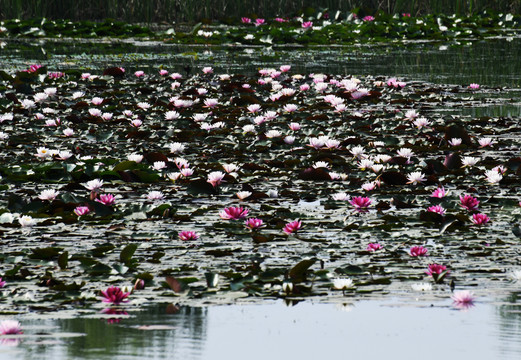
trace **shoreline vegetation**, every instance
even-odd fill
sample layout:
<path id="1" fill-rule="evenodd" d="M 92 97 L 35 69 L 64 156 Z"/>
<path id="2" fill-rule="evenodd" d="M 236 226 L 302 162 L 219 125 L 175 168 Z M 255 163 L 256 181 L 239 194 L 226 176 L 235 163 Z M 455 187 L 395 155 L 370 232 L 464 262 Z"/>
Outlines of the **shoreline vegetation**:
<path id="1" fill-rule="evenodd" d="M 520 0 L 414 0 L 348 0 L 344 1 L 326 0 L 258 0 L 254 1 L 224 0 L 183 1 L 175 0 L 93 0 L 82 2 L 71 0 L 42 1 L 38 0 L 0 0 L 0 20 L 15 18 L 24 19 L 38 18 L 61 19 L 69 19 L 73 21 L 93 20 L 98 21 L 108 18 L 130 23 L 187 23 L 208 22 L 210 18 L 230 25 L 243 16 L 253 18 L 290 18 L 297 17 L 310 18 L 319 13 L 327 13 L 332 17 L 337 15 L 345 20 L 351 13 L 356 13 L 361 17 L 408 13 L 415 17 L 430 14 L 455 14 L 459 16 L 477 15 L 485 11 L 491 11 L 497 13 L 521 13 L 521 4 Z"/>
<path id="2" fill-rule="evenodd" d="M 283 18 L 242 17 L 222 22 L 221 21 L 177 24 L 134 24 L 108 19 L 99 22 L 87 21 L 52 20 L 45 18 L 35 18 L 28 20 L 11 19 L 0 21 L 0 39 L 35 38 L 132 38 L 163 41 L 168 43 L 214 45 L 219 44 L 256 45 L 289 44 L 312 45 L 342 45 L 363 42 L 394 42 L 404 40 L 421 40 L 450 41 L 515 36 L 519 34 L 521 16 L 508 13 L 495 13 L 486 11 L 476 15 L 465 16 L 451 15 L 436 15 L 414 16 L 409 13 L 404 13 L 391 15 L 381 11 L 371 16 L 357 8 L 357 12 L 343 13 L 332 13 L 327 10 L 316 12 L 312 15 Z"/>

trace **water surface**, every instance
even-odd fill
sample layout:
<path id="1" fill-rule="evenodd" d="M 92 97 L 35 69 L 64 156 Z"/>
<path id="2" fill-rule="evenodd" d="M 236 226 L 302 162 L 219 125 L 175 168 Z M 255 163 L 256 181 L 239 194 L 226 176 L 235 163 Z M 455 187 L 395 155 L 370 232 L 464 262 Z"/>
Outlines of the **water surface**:
<path id="1" fill-rule="evenodd" d="M 166 304 L 156 305 L 113 320 L 90 314 L 73 318 L 21 318 L 25 333 L 17 347 L 0 345 L 0 359 L 112 359 L 225 359 L 287 359 L 344 358 L 374 359 L 389 358 L 389 354 L 404 359 L 421 359 L 429 360 L 462 358 L 467 359 L 518 359 L 521 354 L 521 309 L 514 299 L 494 301 L 479 299 L 475 306 L 467 310 L 458 310 L 453 307 L 450 299 L 427 298 L 421 293 L 416 301 L 396 298 L 384 301 L 371 300 L 341 299 L 335 304 L 301 302 L 294 305 L 269 301 L 262 305 L 244 305 L 175 308 Z"/>

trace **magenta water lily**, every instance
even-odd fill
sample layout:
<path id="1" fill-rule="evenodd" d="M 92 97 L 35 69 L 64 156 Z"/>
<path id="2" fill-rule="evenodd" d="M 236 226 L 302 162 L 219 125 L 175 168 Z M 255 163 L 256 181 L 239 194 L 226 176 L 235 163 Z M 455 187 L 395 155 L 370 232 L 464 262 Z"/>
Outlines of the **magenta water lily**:
<path id="1" fill-rule="evenodd" d="M 109 288 L 103 291 L 101 291 L 101 293 L 103 297 L 103 302 L 111 303 L 117 305 L 121 303 L 129 302 L 127 298 L 130 294 L 130 292 L 123 292 L 122 289 L 116 286 L 110 286 Z"/>
<path id="2" fill-rule="evenodd" d="M 296 232 L 302 228 L 302 221 L 298 220 L 296 220 L 286 224 L 283 229 L 283 232 L 288 235 L 292 234 Z"/>
<path id="3" fill-rule="evenodd" d="M 219 212 L 219 216 L 223 219 L 228 220 L 237 220 L 245 218 L 248 215 L 249 211 L 248 209 L 241 207 L 228 207 Z"/>

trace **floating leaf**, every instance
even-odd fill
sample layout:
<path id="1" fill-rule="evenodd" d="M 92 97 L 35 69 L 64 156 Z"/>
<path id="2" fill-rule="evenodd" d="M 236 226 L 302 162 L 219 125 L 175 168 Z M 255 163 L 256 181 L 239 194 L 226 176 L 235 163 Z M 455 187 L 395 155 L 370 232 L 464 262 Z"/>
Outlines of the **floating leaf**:
<path id="1" fill-rule="evenodd" d="M 123 248 L 120 254 L 120 261 L 125 263 L 129 262 L 138 247 L 138 244 L 134 243 L 132 243 Z"/>
<path id="2" fill-rule="evenodd" d="M 317 260 L 318 259 L 306 259 L 308 260 L 303 260 L 297 264 L 289 271 L 288 275 L 293 281 L 295 283 L 301 282 L 306 280 L 306 274 L 308 270 Z"/>

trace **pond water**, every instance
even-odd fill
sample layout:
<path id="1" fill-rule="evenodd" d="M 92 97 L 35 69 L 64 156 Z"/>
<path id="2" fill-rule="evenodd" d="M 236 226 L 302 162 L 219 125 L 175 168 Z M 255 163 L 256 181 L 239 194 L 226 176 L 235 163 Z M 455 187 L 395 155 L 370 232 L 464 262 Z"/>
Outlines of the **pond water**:
<path id="1" fill-rule="evenodd" d="M 382 301 L 348 298 L 335 304 L 304 302 L 289 304 L 279 301 L 268 301 L 263 305 L 244 305 L 197 307 L 177 307 L 173 305 L 161 304 L 111 320 L 90 314 L 73 318 L 32 319 L 31 315 L 23 319 L 25 334 L 14 339 L 5 339 L 0 346 L 0 359 L 119 359 L 245 359 L 312 359 L 316 358 L 331 359 L 341 355 L 347 358 L 380 359 L 395 355 L 403 360 L 412 359 L 518 359 L 521 354 L 521 327 L 520 304 L 515 302 L 515 296 L 494 301 L 479 299 L 474 306 L 466 310 L 455 309 L 449 300 L 426 298 L 422 293 L 416 301 L 396 298 Z M 19 340 L 18 347 L 9 346 Z"/>
<path id="2" fill-rule="evenodd" d="M 0 53 L 0 68 L 23 69 L 29 64 L 44 63 L 56 70 L 71 68 L 99 69 L 111 66 L 123 66 L 132 72 L 137 69 L 155 73 L 160 65 L 183 74 L 188 66 L 195 72 L 203 66 L 212 66 L 220 72 L 252 74 L 262 67 L 277 67 L 283 64 L 292 64 L 296 72 L 303 73 L 323 72 L 342 75 L 347 74 L 359 75 L 394 76 L 411 81 L 427 81 L 437 84 L 467 85 L 473 83 L 500 88 L 509 87 L 508 91 L 497 95 L 505 98 L 502 105 L 484 106 L 463 109 L 461 114 L 475 116 L 519 116 L 521 112 L 518 99 L 521 88 L 521 64 L 518 60 L 521 56 L 521 38 L 502 38 L 494 40 L 453 43 L 420 42 L 323 47 L 293 47 L 193 46 L 166 44 L 155 42 L 133 42 L 125 41 L 105 42 L 54 40 L 6 40 Z"/>
<path id="3" fill-rule="evenodd" d="M 315 303 L 308 301 L 289 306 L 281 301 L 227 306 L 194 307 L 163 304 L 128 311 L 128 315 L 102 315 L 88 311 L 78 317 L 78 312 L 17 316 L 23 325 L 24 335 L 5 339 L 0 345 L 0 359 L 142 359 L 204 359 L 329 358 L 342 354 L 356 358 L 375 359 L 397 354 L 403 359 L 473 358 L 478 359 L 518 359 L 521 353 L 521 312 L 514 295 L 499 299 L 478 299 L 476 306 L 464 311 L 453 308 L 448 294 L 444 297 L 420 297 L 418 301 L 396 298 L 385 300 L 361 300 L 349 297 L 337 304 Z M 139 69 L 156 72 L 160 64 L 172 71 L 184 72 L 188 66 L 198 70 L 203 66 L 212 66 L 221 72 L 254 74 L 259 68 L 292 64 L 296 72 L 307 73 L 313 72 L 400 77 L 409 82 L 424 81 L 440 84 L 463 85 L 477 83 L 488 86 L 492 90 L 477 96 L 483 96 L 483 106 L 439 108 L 439 112 L 460 115 L 506 117 L 520 116 L 521 66 L 521 38 L 454 44 L 421 43 L 322 48 L 294 48 L 194 47 L 128 42 L 104 43 L 39 40 L 34 41 L 6 40 L 0 53 L 0 70 L 22 69 L 33 63 L 46 63 L 51 71 L 70 68 L 101 69 L 110 66 L 124 66 L 130 71 Z M 492 104 L 487 103 L 487 98 L 496 98 Z"/>

